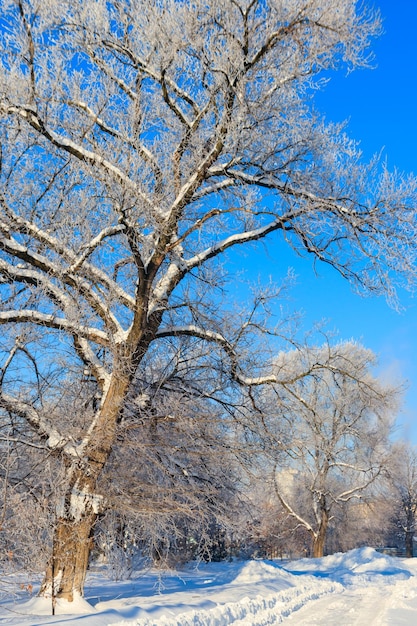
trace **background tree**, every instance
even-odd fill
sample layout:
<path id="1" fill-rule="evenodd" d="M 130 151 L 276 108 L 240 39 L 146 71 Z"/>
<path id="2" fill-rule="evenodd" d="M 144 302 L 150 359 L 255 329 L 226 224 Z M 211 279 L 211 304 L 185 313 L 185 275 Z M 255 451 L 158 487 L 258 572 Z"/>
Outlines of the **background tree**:
<path id="1" fill-rule="evenodd" d="M 241 511 L 241 515 L 239 541 L 240 555 L 251 558 L 282 559 L 305 557 L 309 555 L 311 541 L 309 534 L 277 501 L 272 482 L 267 480 L 264 473 L 262 478 L 253 481 L 252 489 L 247 489 L 246 493 L 249 500 L 249 506 Z"/>
<path id="2" fill-rule="evenodd" d="M 375 358 L 372 352 L 355 343 L 350 342 L 307 349 L 303 354 L 299 351 L 280 355 L 275 367 L 296 372 L 297 368 L 307 371 L 308 367 L 320 363 L 322 367 L 313 369 L 311 375 L 296 379 L 294 383 L 281 385 L 269 406 L 268 430 L 273 436 L 268 445 L 276 448 L 277 462 L 274 471 L 275 494 L 286 511 L 311 534 L 312 542 L 312 553 L 315 558 L 323 556 L 327 532 L 336 507 L 341 508 L 353 499 L 361 499 L 365 491 L 380 475 L 387 462 L 388 437 L 398 396 L 398 390 L 377 380 L 371 373 Z"/>
<path id="3" fill-rule="evenodd" d="M 392 494 L 391 504 L 394 506 L 391 512 L 391 517 L 398 533 L 399 532 L 404 543 L 406 557 L 410 558 L 414 556 L 413 543 L 416 527 L 417 501 L 417 452 L 415 448 L 403 441 L 399 441 L 392 446 L 392 454 L 388 468 L 388 478 Z"/>
<path id="4" fill-rule="evenodd" d="M 416 180 L 389 173 L 375 163 L 362 165 L 358 149 L 344 134 L 341 126 L 326 125 L 315 111 L 312 95 L 322 70 L 346 64 L 350 67 L 367 65 L 366 50 L 370 38 L 380 30 L 380 17 L 351 0 L 234 0 L 206 2 L 97 1 L 93 3 L 51 0 L 37 4 L 24 0 L 4 0 L 0 38 L 0 123 L 1 163 L 0 228 L 1 324 L 29 342 L 34 363 L 19 383 L 8 374 L 23 356 L 14 344 L 4 359 L 0 403 L 2 410 L 26 422 L 62 462 L 67 480 L 57 518 L 52 559 L 41 591 L 72 600 L 75 593 L 82 594 L 92 529 L 103 502 L 96 485 L 114 447 L 118 422 L 143 359 L 168 339 L 186 335 L 220 344 L 230 360 L 229 375 L 239 384 L 253 385 L 275 379 L 239 366 L 236 353 L 240 335 L 225 337 L 219 322 L 222 315 L 207 311 L 208 291 L 202 292 L 201 285 L 214 285 L 228 276 L 219 260 L 227 251 L 276 233 L 275 244 L 283 241 L 330 264 L 359 289 L 394 296 L 394 282 L 408 285 L 415 282 Z M 68 352 L 96 383 L 100 398 L 95 411 L 81 416 L 74 407 L 62 420 L 43 412 L 37 393 L 39 373 Z"/>
<path id="5" fill-rule="evenodd" d="M 387 519 L 389 519 L 391 510 L 388 502 L 381 495 L 381 482 L 378 478 L 375 484 L 371 486 L 362 493 L 360 498 L 352 499 L 347 502 L 343 502 L 333 507 L 332 512 L 333 519 L 329 527 L 326 542 L 326 553 L 331 554 L 337 552 L 345 552 L 352 549 L 364 546 L 371 546 L 377 548 L 390 545 L 387 541 L 388 534 Z"/>

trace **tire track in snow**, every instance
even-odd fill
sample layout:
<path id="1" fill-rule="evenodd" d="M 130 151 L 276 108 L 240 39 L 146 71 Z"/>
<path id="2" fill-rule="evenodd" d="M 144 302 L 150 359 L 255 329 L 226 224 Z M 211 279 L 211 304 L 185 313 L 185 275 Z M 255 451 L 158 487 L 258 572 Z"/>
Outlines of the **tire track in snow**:
<path id="1" fill-rule="evenodd" d="M 412 621 L 405 621 L 399 612 L 407 608 L 407 600 L 412 601 L 417 598 L 417 583 L 413 576 L 410 580 L 397 580 L 389 584 L 381 581 L 378 585 L 370 584 L 360 587 L 353 586 L 345 590 L 343 594 L 337 594 L 331 598 L 320 598 L 304 607 L 296 614 L 290 615 L 287 626 L 321 626 L 325 624 L 329 626 L 387 626 L 391 624 L 415 624 L 415 614 L 413 610 Z"/>
<path id="2" fill-rule="evenodd" d="M 253 598 L 246 597 L 237 602 L 220 604 L 210 609 L 195 609 L 169 616 L 165 614 L 159 616 L 155 619 L 142 618 L 131 621 L 123 621 L 112 624 L 112 626 L 224 626 L 228 625 L 239 626 L 264 626 L 278 624 L 293 613 L 312 601 L 327 595 L 343 591 L 343 586 L 336 582 L 314 580 L 314 584 L 305 584 L 295 587 L 289 588 L 278 593 L 265 596 L 258 595 Z"/>

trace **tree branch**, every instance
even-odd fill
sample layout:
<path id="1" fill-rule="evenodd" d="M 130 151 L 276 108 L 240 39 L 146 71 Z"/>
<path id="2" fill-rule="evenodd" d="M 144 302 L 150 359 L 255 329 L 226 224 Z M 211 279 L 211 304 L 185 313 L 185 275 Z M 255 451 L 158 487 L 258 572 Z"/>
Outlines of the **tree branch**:
<path id="1" fill-rule="evenodd" d="M 110 344 L 108 334 L 96 328 L 80 325 L 77 321 L 71 322 L 65 318 L 58 317 L 50 314 L 45 314 L 35 310 L 13 310 L 0 312 L 0 324 L 13 323 L 32 323 L 36 325 L 64 331 L 74 336 L 80 336 L 102 346 L 108 347 Z"/>
<path id="2" fill-rule="evenodd" d="M 57 429 L 44 418 L 42 414 L 35 409 L 31 404 L 24 402 L 4 393 L 0 389 L 0 407 L 8 411 L 25 419 L 40 437 L 47 440 L 47 446 L 52 450 L 60 450 L 72 457 L 78 457 L 77 449 L 69 439 L 64 437 Z"/>
<path id="3" fill-rule="evenodd" d="M 29 107 L 19 107 L 0 102 L 0 111 L 9 114 L 15 114 L 27 121 L 29 125 L 53 145 L 58 148 L 74 156 L 81 161 L 89 163 L 93 165 L 101 167 L 124 185 L 135 191 L 141 199 L 153 211 L 157 211 L 151 200 L 128 175 L 101 155 L 85 148 L 72 140 L 53 131 L 47 128 L 36 112 Z"/>

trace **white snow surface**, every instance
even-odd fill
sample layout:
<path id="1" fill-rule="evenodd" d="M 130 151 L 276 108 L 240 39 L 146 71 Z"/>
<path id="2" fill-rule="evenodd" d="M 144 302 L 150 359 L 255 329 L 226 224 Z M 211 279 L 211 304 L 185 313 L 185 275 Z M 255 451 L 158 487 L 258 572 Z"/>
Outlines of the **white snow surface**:
<path id="1" fill-rule="evenodd" d="M 0 575 L 0 624 L 27 626 L 53 625 L 70 626 L 224 626 L 264 626 L 283 623 L 289 626 L 408 626 L 417 623 L 417 559 L 401 559 L 383 555 L 370 548 L 360 548 L 344 554 L 337 554 L 319 559 L 303 559 L 295 561 L 237 561 L 225 563 L 192 563 L 178 571 L 162 572 L 151 570 L 139 573 L 128 581 L 112 582 L 99 570 L 88 573 L 84 599 L 78 598 L 72 603 L 59 602 L 55 616 L 51 616 L 50 601 L 35 597 L 37 587 L 22 577 Z M 28 600 L 30 590 L 33 596 Z"/>

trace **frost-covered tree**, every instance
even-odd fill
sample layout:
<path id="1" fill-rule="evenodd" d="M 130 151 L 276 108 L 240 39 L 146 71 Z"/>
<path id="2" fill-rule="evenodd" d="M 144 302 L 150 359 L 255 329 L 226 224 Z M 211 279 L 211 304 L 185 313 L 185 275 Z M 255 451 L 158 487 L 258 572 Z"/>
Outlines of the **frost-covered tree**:
<path id="1" fill-rule="evenodd" d="M 146 358 L 139 369 L 141 394 L 134 393 L 126 399 L 122 419 L 117 428 L 117 439 L 98 484 L 99 493 L 104 493 L 113 510 L 118 511 L 138 529 L 135 540 L 141 547 L 142 553 L 163 563 L 188 557 L 210 557 L 213 528 L 225 528 L 233 526 L 234 502 L 239 483 L 238 477 L 239 467 L 243 464 L 235 438 L 233 410 L 229 403 L 227 412 L 222 406 L 227 400 L 226 385 L 215 365 L 213 357 L 221 358 L 221 354 L 200 344 L 199 351 L 190 339 L 170 345 L 173 350 L 164 356 Z"/>
<path id="2" fill-rule="evenodd" d="M 335 509 L 345 507 L 353 500 L 360 500 L 386 467 L 389 456 L 388 438 L 397 406 L 399 390 L 376 379 L 372 374 L 375 358 L 372 352 L 353 342 L 348 342 L 284 354 L 277 359 L 276 367 L 291 372 L 313 368 L 311 375 L 296 379 L 294 383 L 282 384 L 270 403 L 270 415 L 267 420 L 267 443 L 272 457 L 276 456 L 273 479 L 278 500 L 295 521 L 308 531 L 312 539 L 312 555 L 322 557 L 329 525 L 338 518 L 333 515 Z M 363 516 L 370 511 L 363 505 Z M 268 404 L 263 410 L 268 411 Z"/>
<path id="3" fill-rule="evenodd" d="M 114 446 L 118 424 L 143 359 L 168 339 L 186 335 L 221 345 L 229 361 L 229 376 L 239 384 L 261 384 L 263 372 L 240 368 L 235 344 L 240 336 L 224 337 L 217 315 L 208 312 L 202 285 L 215 285 L 227 278 L 227 259 L 231 251 L 269 236 L 273 246 L 288 244 L 332 265 L 360 290 L 394 296 L 394 283 L 415 283 L 416 180 L 387 172 L 376 163 L 362 164 L 359 149 L 345 135 L 342 126 L 326 124 L 314 109 L 313 94 L 324 68 L 366 66 L 368 40 L 380 30 L 380 17 L 351 0 L 222 0 L 189 2 L 136 0 L 41 0 L 3 0 L 0 27 L 0 284 L 2 305 L 0 324 L 12 333 L 2 346 L 0 409 L 27 422 L 65 467 L 66 485 L 57 517 L 52 560 L 41 591 L 69 600 L 83 592 L 92 528 L 103 501 L 96 486 Z M 70 354 L 86 372 L 84 378 L 97 386 L 88 411 L 45 412 L 38 391 L 47 369 Z M 23 364 L 30 366 L 17 379 L 12 371 Z"/>
<path id="4" fill-rule="evenodd" d="M 417 450 L 407 443 L 403 441 L 399 441 L 393 445 L 387 474 L 391 493 L 391 498 L 387 498 L 392 507 L 390 514 L 386 516 L 391 518 L 394 526 L 404 541 L 405 553 L 408 558 L 414 557 L 413 539 L 416 531 L 417 517 Z"/>

